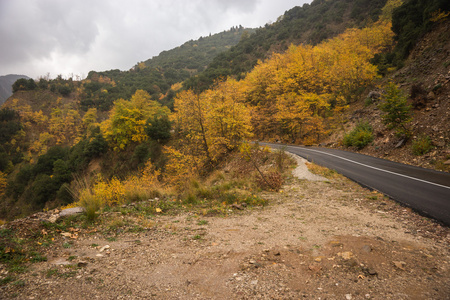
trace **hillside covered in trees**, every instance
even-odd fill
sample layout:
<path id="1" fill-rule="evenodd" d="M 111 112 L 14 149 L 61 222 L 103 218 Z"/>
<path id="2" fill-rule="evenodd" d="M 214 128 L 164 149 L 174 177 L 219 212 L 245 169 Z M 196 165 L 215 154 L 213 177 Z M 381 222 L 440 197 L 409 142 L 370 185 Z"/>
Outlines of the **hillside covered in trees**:
<path id="1" fill-rule="evenodd" d="M 368 1 L 364 0 L 351 1 L 343 0 L 330 1 L 316 0 L 310 4 L 306 4 L 301 7 L 297 6 L 287 11 L 274 22 L 256 30 L 255 34 L 246 36 L 236 45 L 229 50 L 218 55 L 203 73 L 185 82 L 185 87 L 202 90 L 211 86 L 215 80 L 229 76 L 236 76 L 240 79 L 255 66 L 259 60 L 263 60 L 269 58 L 273 52 L 279 53 L 287 50 L 291 44 L 297 45 L 304 44 L 315 45 L 326 39 L 331 38 L 341 33 L 347 28 L 362 27 L 371 22 L 376 22 L 387 0 Z"/>
<path id="2" fill-rule="evenodd" d="M 85 85 L 85 94 L 81 103 L 84 109 L 91 107 L 95 107 L 101 110 L 106 111 L 110 109 L 113 101 L 119 98 L 129 98 L 136 90 L 141 89 L 149 93 L 152 97 L 167 106 L 172 108 L 173 104 L 173 97 L 174 93 L 171 89 L 172 85 L 179 83 L 203 71 L 210 62 L 220 53 L 226 51 L 239 42 L 243 34 L 247 35 L 254 31 L 241 26 L 206 37 L 201 37 L 195 41 L 191 40 L 176 48 L 162 52 L 157 56 L 143 62 L 138 63 L 128 71 L 113 70 L 101 72 L 97 72 L 93 71 L 89 73 L 87 79 L 91 81 Z"/>
<path id="3" fill-rule="evenodd" d="M 263 189 L 277 189 L 283 181 L 282 172 L 275 166 L 269 170 L 259 170 L 257 162 L 265 153 L 245 142 L 251 140 L 281 141 L 309 145 L 325 142 L 337 132 L 341 133 L 339 145 L 362 149 L 377 137 L 372 126 L 375 120 L 359 118 L 355 130 L 346 126 L 355 123 L 352 118 L 355 108 L 364 105 L 381 114 L 377 118 L 382 121 L 382 134 L 390 134 L 409 142 L 419 141 L 419 128 L 412 126 L 412 113 L 407 97 L 395 82 L 389 83 L 387 78 L 398 75 L 414 45 L 424 34 L 449 23 L 447 1 L 401 0 L 376 1 L 362 0 L 315 0 L 311 4 L 289 10 L 274 23 L 253 32 L 240 27 L 215 35 L 188 42 L 177 48 L 138 64 L 129 71 L 114 70 L 102 72 L 92 71 L 85 80 L 44 79 L 16 81 L 14 94 L 2 107 L 0 114 L 0 218 L 9 219 L 35 211 L 76 202 L 86 207 L 93 219 L 97 210 L 108 206 L 155 197 L 180 201 L 186 205 L 206 201 L 221 201 L 227 205 L 243 202 L 253 205 L 260 203 L 251 192 Z M 228 156 L 240 154 L 258 171 L 250 184 L 223 182 L 217 177 L 212 185 L 207 178 Z M 415 98 L 432 91 L 436 96 L 448 90 L 448 80 L 417 89 Z M 450 137 L 446 136 L 441 150 L 445 151 Z M 373 98 L 366 100 L 368 91 L 373 91 Z M 444 61 L 439 68 L 448 68 L 449 64 Z"/>

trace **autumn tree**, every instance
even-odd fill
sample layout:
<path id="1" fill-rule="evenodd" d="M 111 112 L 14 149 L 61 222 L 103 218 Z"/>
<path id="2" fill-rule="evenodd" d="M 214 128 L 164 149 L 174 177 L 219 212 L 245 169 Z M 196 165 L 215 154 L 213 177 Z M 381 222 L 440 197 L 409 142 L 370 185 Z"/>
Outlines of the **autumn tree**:
<path id="1" fill-rule="evenodd" d="M 359 93 L 377 77 L 377 68 L 370 63 L 370 59 L 376 54 L 392 45 L 393 36 L 389 22 L 378 22 L 366 28 L 360 29 L 349 29 L 340 35 L 314 46 L 308 45 L 290 46 L 286 53 L 274 55 L 266 61 L 258 63 L 256 67 L 247 76 L 244 80 L 246 102 L 250 105 L 252 113 L 252 123 L 257 137 L 264 139 L 268 137 L 295 140 L 307 143 L 316 143 L 327 131 L 325 123 L 333 117 L 333 113 L 342 112 L 349 102 L 353 102 L 359 97 Z M 332 118 L 336 121 L 340 118 Z"/>
<path id="2" fill-rule="evenodd" d="M 206 91 L 203 95 L 204 101 L 209 102 L 208 110 L 206 116 L 206 127 L 208 131 L 208 138 L 211 140 L 212 154 L 214 161 L 221 155 L 239 146 L 242 141 L 250 137 L 252 128 L 250 122 L 250 116 L 248 108 L 244 105 L 241 84 L 232 78 L 226 81 L 219 83 L 211 90 Z"/>
<path id="3" fill-rule="evenodd" d="M 53 135 L 56 140 L 56 144 L 69 144 L 76 143 L 75 137 L 76 139 L 80 133 L 82 119 L 78 111 L 74 109 L 70 108 L 58 108 L 53 109 L 51 113 L 49 128 L 49 133 Z"/>
<path id="4" fill-rule="evenodd" d="M 176 96 L 174 106 L 175 113 L 174 115 L 175 129 L 179 137 L 186 142 L 187 150 L 190 155 L 196 155 L 205 158 L 208 165 L 212 164 L 212 159 L 210 145 L 207 136 L 208 130 L 206 127 L 206 114 L 209 109 L 209 103 L 203 100 L 201 96 L 196 94 L 193 91 L 189 90 L 188 91 L 184 91 Z"/>
<path id="5" fill-rule="evenodd" d="M 140 143 L 148 139 L 148 136 L 145 131 L 147 125 L 147 120 L 156 116 L 160 116 L 169 115 L 170 111 L 167 107 L 163 107 L 157 102 L 151 99 L 150 95 L 145 91 L 138 89 L 129 101 L 122 99 L 116 100 L 110 114 L 109 119 L 102 123 L 102 130 L 106 139 L 113 147 L 115 151 L 123 150 L 132 143 Z"/>
<path id="6" fill-rule="evenodd" d="M 5 173 L 4 175 L 4 173 L 0 171 L 0 198 L 4 195 L 6 190 L 7 184 L 7 178 Z"/>
<path id="7" fill-rule="evenodd" d="M 236 148 L 243 140 L 249 138 L 251 134 L 250 113 L 247 107 L 243 103 L 243 96 L 241 84 L 235 80 L 230 79 L 224 82 L 217 83 L 215 87 L 200 94 L 196 94 L 190 90 L 182 92 L 175 97 L 175 113 L 174 115 L 175 129 L 178 138 L 183 145 L 184 154 L 200 157 L 203 164 L 209 167 L 221 157 L 225 153 Z"/>

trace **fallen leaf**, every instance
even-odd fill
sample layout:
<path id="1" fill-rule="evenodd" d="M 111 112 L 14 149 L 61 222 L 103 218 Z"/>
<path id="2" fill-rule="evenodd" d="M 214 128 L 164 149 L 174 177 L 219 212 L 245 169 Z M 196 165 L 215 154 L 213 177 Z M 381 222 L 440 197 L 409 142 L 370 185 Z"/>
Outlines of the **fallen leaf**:
<path id="1" fill-rule="evenodd" d="M 158 208 L 157 208 L 154 210 L 158 213 L 161 213 L 162 211 L 162 209 Z"/>

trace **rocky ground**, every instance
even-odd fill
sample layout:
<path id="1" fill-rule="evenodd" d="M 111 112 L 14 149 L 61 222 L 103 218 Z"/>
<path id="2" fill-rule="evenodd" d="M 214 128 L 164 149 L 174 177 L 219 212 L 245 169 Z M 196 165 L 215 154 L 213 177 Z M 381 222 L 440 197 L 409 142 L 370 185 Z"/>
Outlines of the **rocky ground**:
<path id="1" fill-rule="evenodd" d="M 185 213 L 174 215 L 162 215 L 143 220 L 147 226 L 121 232 L 120 225 L 138 216 L 132 214 L 133 203 L 121 210 L 103 214 L 101 218 L 115 220 L 114 235 L 109 231 L 98 228 L 67 228 L 61 231 L 47 251 L 47 260 L 31 264 L 12 281 L 1 286 L 0 299 L 246 299 L 450 299 L 449 244 L 450 238 L 449 229 L 417 214 L 378 193 L 367 190 L 331 171 L 320 170 L 326 181 L 291 178 L 278 193 L 264 193 L 270 204 L 263 208 L 236 207 L 228 216 L 205 216 L 201 214 Z M 25 226 L 29 228 L 37 224 L 30 218 L 15 222 L 16 227 Z M 3 265 L 0 269 L 0 279 L 4 280 L 9 274 Z M 306 171 L 299 171 L 298 175 L 303 177 Z"/>

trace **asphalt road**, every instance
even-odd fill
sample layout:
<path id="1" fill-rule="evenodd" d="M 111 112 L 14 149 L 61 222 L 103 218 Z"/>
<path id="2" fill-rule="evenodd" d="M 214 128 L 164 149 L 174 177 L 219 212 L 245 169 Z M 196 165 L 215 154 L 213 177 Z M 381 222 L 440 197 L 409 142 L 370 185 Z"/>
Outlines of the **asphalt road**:
<path id="1" fill-rule="evenodd" d="M 259 143 L 262 145 L 267 145 L 274 148 L 283 148 L 287 151 L 298 155 L 319 165 L 332 169 L 354 181 L 364 186 L 378 191 L 405 205 L 410 207 L 422 214 L 434 218 L 450 227 L 450 173 L 436 171 L 389 161 L 356 153 L 333 149 L 314 147 L 291 146 L 287 145 L 267 143 Z"/>

